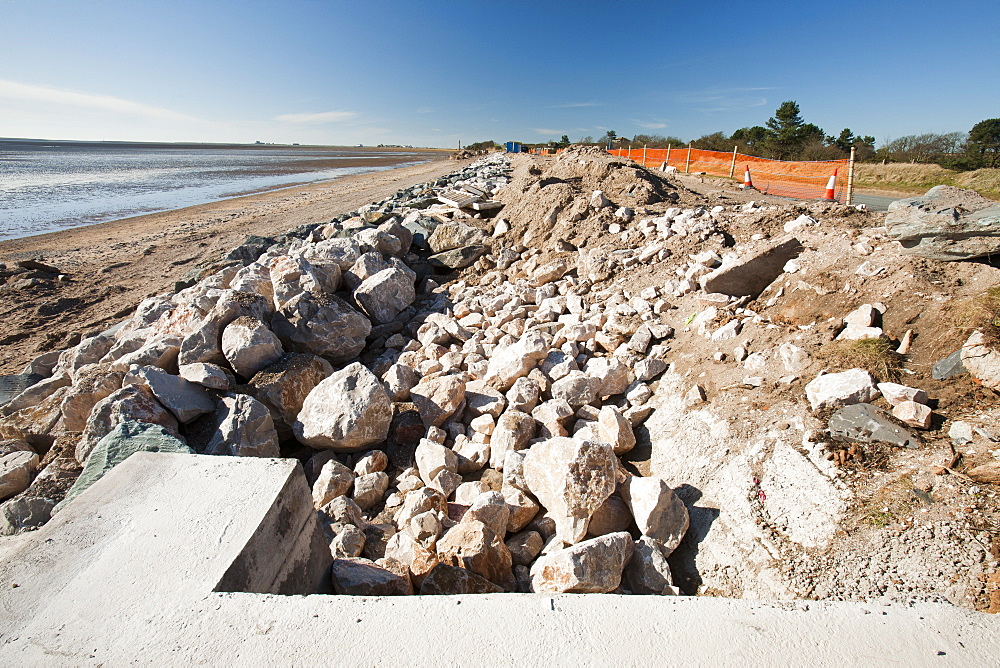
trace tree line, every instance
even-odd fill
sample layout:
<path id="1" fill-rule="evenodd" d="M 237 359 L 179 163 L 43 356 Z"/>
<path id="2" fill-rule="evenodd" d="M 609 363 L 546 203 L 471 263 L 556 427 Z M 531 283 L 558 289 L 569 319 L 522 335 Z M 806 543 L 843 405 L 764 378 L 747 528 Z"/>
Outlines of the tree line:
<path id="1" fill-rule="evenodd" d="M 854 147 L 857 160 L 871 162 L 935 162 L 947 168 L 961 171 L 1000 166 L 1000 118 L 988 119 L 977 123 L 967 132 L 929 133 L 905 136 L 885 141 L 877 148 L 874 136 L 856 134 L 849 128 L 845 128 L 835 135 L 828 135 L 821 127 L 804 121 L 797 101 L 784 101 L 764 125 L 739 128 L 731 134 L 720 131 L 704 135 L 690 142 L 693 148 L 729 152 L 735 147 L 739 153 L 772 159 L 815 161 L 847 158 Z M 620 137 L 610 129 L 604 136 L 596 138 L 589 136 L 581 137 L 578 143 L 608 145 L 624 148 L 644 145 L 651 148 L 686 147 L 689 142 L 674 136 L 638 134 L 631 139 Z M 564 135 L 561 142 L 549 142 L 552 146 L 569 145 L 568 137 Z"/>
<path id="2" fill-rule="evenodd" d="M 735 147 L 741 153 L 770 159 L 816 161 L 847 158 L 853 147 L 857 160 L 869 162 L 911 162 L 936 163 L 947 168 L 961 171 L 1000 166 L 1000 118 L 986 119 L 976 124 L 967 132 L 929 133 L 905 136 L 885 141 L 877 149 L 875 137 L 865 135 L 857 135 L 849 128 L 844 128 L 836 135 L 827 135 L 823 129 L 803 119 L 797 101 L 784 101 L 764 124 L 740 128 L 731 134 L 720 131 L 704 135 L 690 142 L 692 148 L 730 152 Z M 615 130 L 608 130 L 602 137 L 584 136 L 574 143 L 626 148 L 646 146 L 651 148 L 686 147 L 689 142 L 672 136 L 637 134 L 630 139 L 618 136 Z M 571 144 L 568 135 L 562 135 L 561 139 L 543 144 L 525 144 L 529 147 L 563 148 Z M 493 141 L 474 144 L 468 147 L 483 145 L 493 145 Z"/>

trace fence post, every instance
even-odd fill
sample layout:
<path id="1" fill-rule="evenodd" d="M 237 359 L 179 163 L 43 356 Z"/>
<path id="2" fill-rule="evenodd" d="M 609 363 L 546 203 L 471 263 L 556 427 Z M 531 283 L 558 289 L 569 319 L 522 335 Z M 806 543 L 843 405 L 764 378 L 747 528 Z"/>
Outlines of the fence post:
<path id="1" fill-rule="evenodd" d="M 644 144 L 643 148 L 642 163 L 643 167 L 646 167 L 646 144 Z"/>
<path id="2" fill-rule="evenodd" d="M 669 162 L 670 160 L 671 145 L 669 142 L 668 144 L 665 162 L 667 166 L 670 166 Z"/>
<path id="3" fill-rule="evenodd" d="M 734 177 L 736 160 L 737 156 L 737 150 L 738 146 L 734 146 L 733 154 L 731 163 L 731 167 L 729 177 L 732 178 Z"/>
<path id="4" fill-rule="evenodd" d="M 849 165 L 847 189 L 846 204 L 851 206 L 853 198 L 853 193 L 855 170 L 855 148 L 853 145 L 851 149 Z"/>
<path id="5" fill-rule="evenodd" d="M 689 143 L 687 154 L 685 173 L 690 173 L 690 167 L 691 153 L 693 141 Z"/>

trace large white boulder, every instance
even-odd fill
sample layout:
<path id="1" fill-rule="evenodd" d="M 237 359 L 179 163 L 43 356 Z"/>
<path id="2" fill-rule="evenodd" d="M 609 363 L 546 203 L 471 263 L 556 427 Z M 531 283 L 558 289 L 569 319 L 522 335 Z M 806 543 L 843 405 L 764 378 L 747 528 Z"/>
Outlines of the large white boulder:
<path id="1" fill-rule="evenodd" d="M 354 452 L 385 440 L 388 432 L 392 414 L 391 402 L 380 380 L 370 371 L 359 363 L 355 362 L 336 372 L 316 385 L 306 398 L 293 426 L 296 438 L 303 443 L 317 449 L 330 449 L 340 452 Z"/>
<path id="2" fill-rule="evenodd" d="M 276 458 L 280 456 L 278 439 L 269 410 L 264 404 L 249 395 L 239 394 L 222 396 L 215 414 L 215 431 L 205 448 L 204 454 L 239 456 L 251 456 Z"/>
<path id="3" fill-rule="evenodd" d="M 389 323 L 415 300 L 414 276 L 395 267 L 385 269 L 366 279 L 354 290 L 355 299 L 364 312 L 376 323 Z"/>
<path id="4" fill-rule="evenodd" d="M 806 394 L 812 410 L 817 410 L 821 408 L 831 408 L 853 404 L 869 402 L 879 396 L 875 380 L 867 370 L 855 368 L 844 372 L 825 374 L 819 376 L 805 386 Z"/>
<path id="5" fill-rule="evenodd" d="M 534 444 L 526 453 L 523 464 L 524 478 L 529 490 L 547 510 L 555 522 L 557 535 L 563 542 L 571 544 L 579 541 L 585 536 L 591 515 L 615 490 L 617 461 L 612 448 L 609 444 L 558 437 Z"/>
<path id="6" fill-rule="evenodd" d="M 256 318 L 245 316 L 236 319 L 224 328 L 221 341 L 223 354 L 236 373 L 246 379 L 252 378 L 254 374 L 280 359 L 284 351 L 278 337 Z"/>
<path id="7" fill-rule="evenodd" d="M 539 593 L 605 593 L 613 591 L 619 587 L 623 571 L 633 552 L 633 540 L 627 532 L 618 532 L 591 539 L 539 557 L 530 570 L 532 591 Z"/>
<path id="8" fill-rule="evenodd" d="M 668 556 L 680 543 L 689 526 L 689 514 L 683 502 L 673 492 L 666 482 L 657 477 L 628 477 L 621 487 L 621 495 L 631 512 L 641 533 L 659 542 L 663 547 L 664 556 Z"/>

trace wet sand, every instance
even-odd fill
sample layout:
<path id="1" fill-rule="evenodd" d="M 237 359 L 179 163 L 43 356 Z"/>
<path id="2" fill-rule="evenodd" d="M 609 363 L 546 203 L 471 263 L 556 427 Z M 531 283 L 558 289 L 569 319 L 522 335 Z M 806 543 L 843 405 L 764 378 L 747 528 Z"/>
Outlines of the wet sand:
<path id="1" fill-rule="evenodd" d="M 68 347 L 79 337 L 99 332 L 129 315 L 143 298 L 171 290 L 191 269 L 217 262 L 249 235 L 275 236 L 303 224 L 327 221 L 340 214 L 395 193 L 399 189 L 434 179 L 467 163 L 447 160 L 443 152 L 440 159 L 408 167 L 339 178 L 334 180 L 244 196 L 218 202 L 118 220 L 35 236 L 0 242 L 0 261 L 11 267 L 16 260 L 35 259 L 57 267 L 70 277 L 66 282 L 48 281 L 28 289 L 14 289 L 10 283 L 0 286 L 0 374 L 19 373 L 28 362 L 42 352 Z"/>

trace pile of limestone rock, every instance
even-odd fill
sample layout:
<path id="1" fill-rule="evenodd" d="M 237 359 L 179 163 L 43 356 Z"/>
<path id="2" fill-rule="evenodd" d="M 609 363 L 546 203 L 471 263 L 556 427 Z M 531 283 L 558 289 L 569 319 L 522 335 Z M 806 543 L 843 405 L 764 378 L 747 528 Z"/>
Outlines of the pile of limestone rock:
<path id="1" fill-rule="evenodd" d="M 572 257 L 540 263 L 536 251 L 516 247 L 505 263 L 523 277 L 511 281 L 500 271 L 477 287 L 458 281 L 439 288 L 434 272 L 498 266 L 487 259 L 492 234 L 504 224 L 483 218 L 500 206 L 490 200 L 508 180 L 505 157 L 494 155 L 433 184 L 418 186 L 324 225 L 313 226 L 220 269 L 184 290 L 146 299 L 129 320 L 68 350 L 41 356 L 25 370 L 41 379 L 1 408 L 4 465 L 1 514 L 4 534 L 40 525 L 99 477 L 137 449 L 233 456 L 296 457 L 303 462 L 333 558 L 332 589 L 350 594 L 481 593 L 502 591 L 676 593 L 666 560 L 688 530 L 688 511 L 664 481 L 627 473 L 618 459 L 637 444 L 633 431 L 651 412 L 649 382 L 666 370 L 664 340 L 673 334 L 650 309 L 606 308 L 577 275 Z"/>

